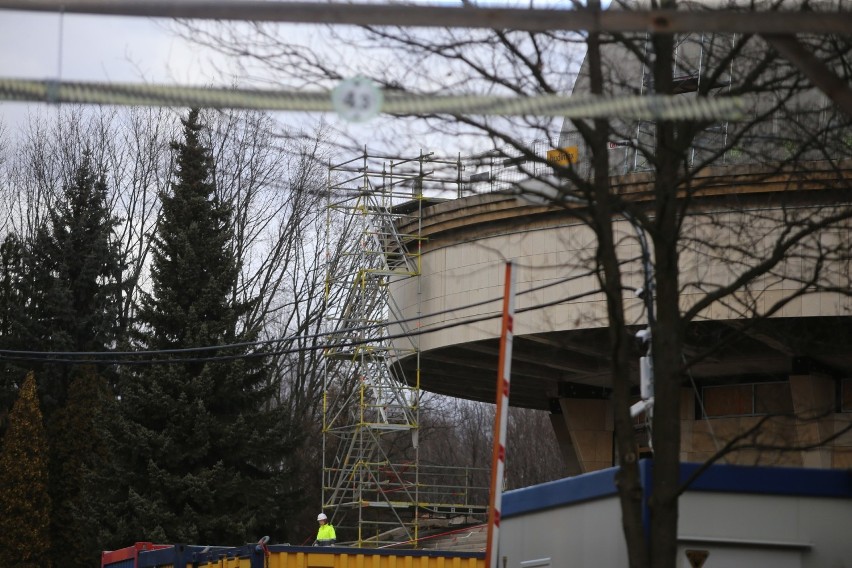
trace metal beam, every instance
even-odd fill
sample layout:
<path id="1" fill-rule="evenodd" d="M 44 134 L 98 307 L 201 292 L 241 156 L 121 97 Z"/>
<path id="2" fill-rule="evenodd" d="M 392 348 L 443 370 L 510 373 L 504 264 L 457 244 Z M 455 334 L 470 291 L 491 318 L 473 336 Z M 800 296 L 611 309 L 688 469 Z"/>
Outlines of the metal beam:
<path id="1" fill-rule="evenodd" d="M 456 7 L 390 4 L 358 4 L 244 0 L 0 0 L 0 10 L 13 10 L 78 14 L 266 22 L 420 27 L 508 29 L 531 31 L 644 32 L 671 33 L 694 32 L 720 32 L 778 34 L 803 33 L 852 33 L 852 12 L 822 12 L 715 10 L 678 11 L 674 10 L 650 10 L 636 11 L 618 10 L 485 8 L 468 6 Z"/>

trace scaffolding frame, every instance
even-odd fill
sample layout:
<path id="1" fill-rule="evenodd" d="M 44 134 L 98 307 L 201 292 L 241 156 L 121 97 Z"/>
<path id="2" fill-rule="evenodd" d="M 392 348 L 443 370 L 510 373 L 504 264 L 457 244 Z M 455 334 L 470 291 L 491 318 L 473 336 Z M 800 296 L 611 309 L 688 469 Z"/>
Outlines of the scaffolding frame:
<path id="1" fill-rule="evenodd" d="M 430 153 L 411 158 L 372 157 L 365 148 L 361 156 L 328 167 L 326 303 L 331 289 L 347 290 L 343 305 L 326 307 L 332 332 L 326 352 L 323 397 L 323 461 L 322 506 L 341 533 L 355 534 L 354 544 L 360 547 L 417 542 L 424 519 L 435 515 L 484 514 L 485 506 L 470 502 L 476 489 L 470 485 L 470 472 L 442 466 L 421 466 L 419 448 L 420 403 L 421 399 L 419 339 L 389 293 L 390 283 L 414 278 L 420 298 L 420 255 L 424 191 L 458 197 L 462 192 L 461 160 L 440 160 Z M 334 255 L 329 250 L 329 238 L 337 223 L 349 228 L 348 237 Z M 417 363 L 414 377 L 403 377 L 394 362 L 404 357 L 414 357 Z"/>
<path id="2" fill-rule="evenodd" d="M 721 35 L 704 32 L 676 34 L 673 57 L 674 67 L 672 79 L 674 83 L 674 93 L 682 95 L 699 92 L 702 88 L 702 81 L 706 81 L 706 67 L 716 41 L 730 41 L 732 46 L 736 37 L 732 34 Z M 695 138 L 695 142 L 689 150 L 688 167 L 693 168 L 700 164 L 704 154 L 710 155 L 726 147 L 729 131 L 729 121 L 720 121 L 707 127 Z M 636 122 L 633 171 L 648 171 L 652 169 L 642 149 L 654 148 L 656 132 L 656 122 L 641 120 Z M 646 33 L 639 91 L 640 95 L 654 92 L 653 78 L 648 72 L 648 62 L 651 34 Z M 731 90 L 734 64 L 733 58 L 729 63 L 729 71 L 707 90 L 709 94 L 727 93 Z M 724 152 L 721 157 L 721 163 L 726 164 L 730 159 L 729 152 Z"/>

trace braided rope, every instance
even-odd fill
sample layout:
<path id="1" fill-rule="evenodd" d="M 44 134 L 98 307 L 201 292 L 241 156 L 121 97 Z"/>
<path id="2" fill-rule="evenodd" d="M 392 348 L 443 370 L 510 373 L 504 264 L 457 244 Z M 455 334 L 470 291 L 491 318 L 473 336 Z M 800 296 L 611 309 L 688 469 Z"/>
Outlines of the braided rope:
<path id="1" fill-rule="evenodd" d="M 653 95 L 649 96 L 605 97 L 552 95 L 540 95 L 524 97 L 508 97 L 473 95 L 413 95 L 390 91 L 384 93 L 381 113 L 396 115 L 419 115 L 424 114 L 512 116 L 530 115 L 578 118 L 618 117 L 645 120 L 740 120 L 744 118 L 745 103 L 742 98 L 711 98 Z M 0 78 L 0 100 L 57 103 L 246 109 L 301 112 L 333 112 L 330 92 L 308 92 L 144 84 L 81 82 Z"/>

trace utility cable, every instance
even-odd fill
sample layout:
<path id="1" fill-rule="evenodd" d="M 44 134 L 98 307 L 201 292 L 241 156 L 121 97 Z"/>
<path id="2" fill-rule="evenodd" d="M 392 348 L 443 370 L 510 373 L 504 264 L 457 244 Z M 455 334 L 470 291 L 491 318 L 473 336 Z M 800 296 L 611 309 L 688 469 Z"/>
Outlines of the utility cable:
<path id="1" fill-rule="evenodd" d="M 261 347 L 278 344 L 296 339 L 307 341 L 348 334 L 373 331 L 385 328 L 389 325 L 385 322 L 334 330 L 321 333 L 295 336 L 291 339 L 281 338 L 217 345 L 168 349 L 125 351 L 76 351 L 72 352 L 17 350 L 0 349 L 0 357 L 8 359 L 27 360 L 31 357 L 41 360 L 53 356 L 72 357 L 72 356 L 97 358 L 106 356 L 121 357 L 131 357 L 145 355 L 176 355 L 184 353 L 200 353 L 210 351 L 256 347 Z M 457 307 L 408 318 L 393 320 L 393 324 L 407 324 L 485 305 L 499 301 L 500 297 L 495 297 Z M 385 337 L 389 339 L 397 339 L 412 335 L 419 335 L 470 323 L 476 323 L 497 317 L 490 313 L 482 319 L 465 319 L 438 327 L 431 327 L 420 332 L 402 333 Z M 518 292 L 518 295 L 528 294 L 561 285 L 589 275 L 585 273 L 566 277 Z M 517 310 L 521 313 L 582 298 L 586 296 L 596 294 L 597 289 L 585 293 Z M 373 342 L 382 339 L 371 337 L 360 341 L 342 343 L 338 342 L 309 349 L 325 349 L 331 347 L 351 347 Z M 276 350 L 259 354 L 263 356 L 271 354 L 285 354 L 302 351 L 303 347 L 291 350 Z M 72 359 L 61 362 L 73 362 L 77 361 Z M 175 361 L 190 361 L 187 359 L 179 359 Z M 199 362 L 205 358 L 193 359 Z"/>
<path id="2" fill-rule="evenodd" d="M 745 118 L 745 100 L 740 97 L 685 97 L 660 95 L 605 97 L 589 95 L 575 96 L 547 94 L 519 97 L 494 96 L 470 94 L 450 95 L 419 95 L 389 91 L 384 93 L 380 112 L 393 115 L 426 115 L 431 114 L 505 116 L 559 116 L 574 119 L 620 117 L 641 120 L 721 120 L 736 121 Z M 334 112 L 330 91 L 314 92 L 165 85 L 21 79 L 0 77 L 0 100 L 39 102 L 169 107 L 192 107 L 304 112 Z"/>
<path id="3" fill-rule="evenodd" d="M 502 317 L 499 311 L 491 314 L 486 314 L 415 331 L 336 343 L 325 343 L 309 346 L 302 346 L 284 349 L 261 350 L 250 353 L 196 357 L 160 359 L 151 358 L 138 360 L 126 359 L 109 359 L 105 357 L 135 357 L 165 354 L 172 355 L 184 352 L 194 352 L 225 349 L 233 347 L 238 344 L 218 346 L 188 348 L 184 350 L 158 350 L 127 352 L 40 352 L 32 351 L 0 350 L 0 360 L 13 361 L 35 361 L 47 363 L 98 364 L 109 365 L 180 364 L 184 363 L 217 362 L 275 356 L 334 348 L 356 347 L 377 342 L 404 338 L 432 333 L 461 326 L 484 322 Z M 599 293 L 594 290 L 515 310 L 516 314 L 537 310 L 584 298 Z M 300 339 L 321 339 L 336 335 L 341 332 L 327 332 L 308 336 L 301 336 Z M 240 344 L 244 346 L 254 346 L 284 341 L 280 339 Z"/>

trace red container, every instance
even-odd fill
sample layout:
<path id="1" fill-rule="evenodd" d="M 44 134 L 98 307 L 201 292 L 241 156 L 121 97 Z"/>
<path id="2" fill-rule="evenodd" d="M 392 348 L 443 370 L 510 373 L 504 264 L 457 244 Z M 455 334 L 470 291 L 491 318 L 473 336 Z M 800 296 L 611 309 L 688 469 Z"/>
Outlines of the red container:
<path id="1" fill-rule="evenodd" d="M 106 551 L 102 552 L 101 568 L 136 568 L 139 553 L 143 551 L 156 550 L 172 547 L 170 545 L 154 544 L 150 542 L 137 542 L 132 546 L 113 551 Z"/>

